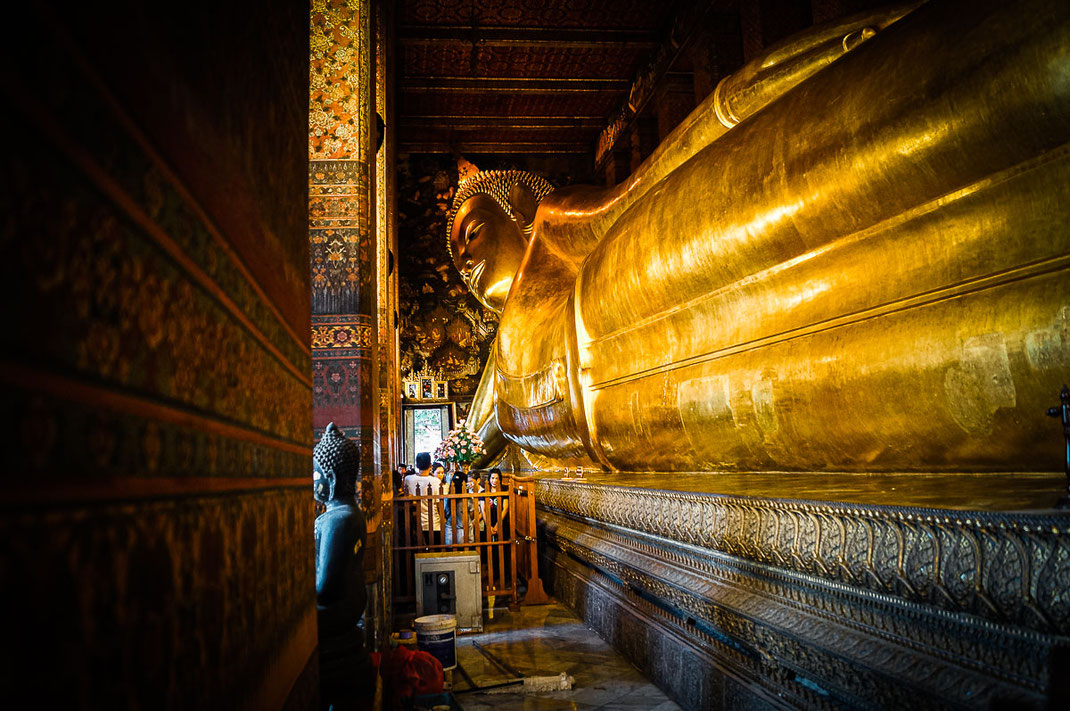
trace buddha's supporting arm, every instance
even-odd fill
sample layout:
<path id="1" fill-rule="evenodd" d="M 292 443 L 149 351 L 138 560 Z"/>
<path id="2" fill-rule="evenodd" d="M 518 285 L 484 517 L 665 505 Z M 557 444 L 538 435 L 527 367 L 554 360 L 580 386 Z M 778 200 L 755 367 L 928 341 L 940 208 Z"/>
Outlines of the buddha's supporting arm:
<path id="1" fill-rule="evenodd" d="M 467 422 L 469 429 L 477 434 L 484 443 L 487 452 L 471 464 L 476 468 L 486 468 L 499 455 L 507 443 L 498 424 L 495 411 L 495 398 L 494 387 L 497 368 L 496 356 L 497 346 L 496 341 L 492 346 L 476 392 L 468 411 Z"/>

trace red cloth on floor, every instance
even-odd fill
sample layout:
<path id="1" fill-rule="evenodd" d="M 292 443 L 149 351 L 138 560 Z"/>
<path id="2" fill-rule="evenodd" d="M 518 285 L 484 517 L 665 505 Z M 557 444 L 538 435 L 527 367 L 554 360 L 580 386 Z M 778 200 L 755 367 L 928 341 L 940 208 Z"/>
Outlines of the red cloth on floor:
<path id="1" fill-rule="evenodd" d="M 423 651 L 413 651 L 402 646 L 384 654 L 381 674 L 386 691 L 395 701 L 417 695 L 439 693 L 443 691 L 444 674 L 441 662 L 431 654 Z"/>

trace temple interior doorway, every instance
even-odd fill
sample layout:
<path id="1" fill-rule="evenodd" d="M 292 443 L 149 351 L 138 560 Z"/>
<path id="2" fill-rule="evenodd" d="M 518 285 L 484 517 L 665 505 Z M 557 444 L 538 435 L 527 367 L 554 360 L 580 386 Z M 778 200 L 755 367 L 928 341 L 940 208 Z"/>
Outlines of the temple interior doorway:
<path id="1" fill-rule="evenodd" d="M 452 428 L 456 419 L 454 403 L 440 403 L 429 405 L 404 405 L 402 421 L 402 449 L 404 462 L 414 462 L 417 453 L 422 452 L 433 453 Z"/>

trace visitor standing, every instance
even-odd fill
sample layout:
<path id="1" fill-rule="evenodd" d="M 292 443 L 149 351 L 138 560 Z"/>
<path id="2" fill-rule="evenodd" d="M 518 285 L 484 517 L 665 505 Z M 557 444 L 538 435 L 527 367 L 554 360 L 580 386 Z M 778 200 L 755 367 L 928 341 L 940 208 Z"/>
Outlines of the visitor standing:
<path id="1" fill-rule="evenodd" d="M 426 452 L 420 452 L 416 458 L 417 474 L 408 476 L 405 481 L 406 494 L 410 496 L 426 496 L 443 493 L 440 480 L 431 474 L 431 455 Z M 418 515 L 421 530 L 425 531 L 425 538 L 432 545 L 442 544 L 442 522 L 436 500 L 422 499 L 418 502 Z"/>

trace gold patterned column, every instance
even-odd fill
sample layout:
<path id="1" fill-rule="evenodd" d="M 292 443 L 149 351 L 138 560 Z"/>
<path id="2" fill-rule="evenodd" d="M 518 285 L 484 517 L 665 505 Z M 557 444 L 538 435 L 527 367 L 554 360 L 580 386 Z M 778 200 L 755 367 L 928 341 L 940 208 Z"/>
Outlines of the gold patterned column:
<path id="1" fill-rule="evenodd" d="M 397 454 L 399 395 L 398 372 L 398 348 L 396 322 L 397 306 L 395 160 L 395 138 L 394 94 L 387 89 L 394 56 L 392 2 L 377 2 L 375 14 L 375 110 L 385 123 L 384 136 L 376 155 L 374 176 L 377 290 L 379 415 L 381 462 L 381 536 L 383 572 L 380 590 L 384 624 L 389 624 L 388 614 L 392 608 L 391 583 L 393 493 L 392 474 L 398 462 Z M 384 638 L 390 630 L 383 629 Z"/>
<path id="2" fill-rule="evenodd" d="M 381 147 L 376 154 L 375 169 L 377 296 L 377 310 L 379 321 L 379 354 L 380 438 L 382 455 L 384 502 L 391 487 L 391 474 L 397 462 L 398 402 L 399 398 L 396 311 L 397 305 L 395 159 L 396 144 L 395 137 L 394 95 L 388 89 L 388 74 L 393 63 L 392 9 L 389 3 L 377 3 L 376 17 L 375 110 L 384 120 L 386 126 Z"/>
<path id="3" fill-rule="evenodd" d="M 379 540 L 381 486 L 377 381 L 377 272 L 371 170 L 374 152 L 371 0 L 314 0 L 311 7 L 310 46 L 309 177 L 314 399 L 312 403 L 316 438 L 331 420 L 349 436 L 357 438 L 362 447 L 363 501 L 368 527 L 366 567 L 371 582 L 381 580 L 382 550 Z"/>

